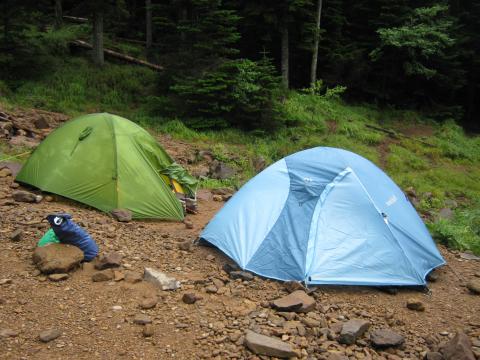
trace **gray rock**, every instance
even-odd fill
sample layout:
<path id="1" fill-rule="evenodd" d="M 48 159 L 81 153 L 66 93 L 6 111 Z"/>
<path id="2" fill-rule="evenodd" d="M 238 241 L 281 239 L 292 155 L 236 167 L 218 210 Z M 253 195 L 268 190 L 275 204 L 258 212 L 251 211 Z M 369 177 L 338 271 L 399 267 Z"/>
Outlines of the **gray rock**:
<path id="1" fill-rule="evenodd" d="M 472 253 L 464 252 L 465 253 L 460 253 L 460 258 L 467 260 L 476 260 L 476 261 L 480 260 L 480 257 L 473 254 Z"/>
<path id="2" fill-rule="evenodd" d="M 449 208 L 443 208 L 439 211 L 438 218 L 441 219 L 446 220 L 450 220 L 453 218 L 454 214 L 454 212 Z"/>
<path id="3" fill-rule="evenodd" d="M 163 290 L 174 290 L 179 289 L 181 285 L 179 281 L 172 277 L 168 276 L 164 273 L 152 268 L 144 268 L 144 280 L 153 284 Z"/>
<path id="4" fill-rule="evenodd" d="M 341 332 L 338 341 L 340 343 L 349 345 L 355 343 L 358 337 L 362 336 L 368 329 L 370 325 L 368 321 L 361 319 L 352 319 L 343 324 Z"/>
<path id="5" fill-rule="evenodd" d="M 235 170 L 226 164 L 222 162 L 215 160 L 211 163 L 210 170 L 210 176 L 215 179 L 227 179 L 233 177 L 235 174 Z"/>
<path id="6" fill-rule="evenodd" d="M 152 323 L 152 321 L 151 317 L 145 314 L 137 314 L 134 319 L 133 322 L 136 324 L 143 325 Z"/>
<path id="7" fill-rule="evenodd" d="M 48 277 L 49 280 L 55 282 L 63 281 L 68 279 L 69 277 L 69 275 L 65 273 L 62 273 L 58 274 L 50 274 Z"/>
<path id="8" fill-rule="evenodd" d="M 330 353 L 327 359 L 328 360 L 349 360 L 349 358 L 345 355 L 337 352 L 334 352 Z"/>
<path id="9" fill-rule="evenodd" d="M 254 277 L 251 273 L 244 271 L 231 271 L 229 274 L 230 277 L 235 280 L 236 279 L 240 279 L 244 281 L 250 281 L 254 279 Z"/>
<path id="10" fill-rule="evenodd" d="M 427 352 L 425 355 L 424 360 L 444 360 L 444 358 L 442 354 L 438 352 Z"/>
<path id="11" fill-rule="evenodd" d="M 404 337 L 389 329 L 380 329 L 373 331 L 370 335 L 370 339 L 374 347 L 379 348 L 395 347 L 403 344 L 405 340 Z"/>
<path id="12" fill-rule="evenodd" d="M 313 310 L 315 307 L 315 299 L 307 294 L 301 290 L 297 290 L 288 295 L 281 298 L 275 300 L 272 304 L 274 308 L 280 311 L 290 311 L 302 313 L 306 313 Z"/>
<path id="13" fill-rule="evenodd" d="M 37 196 L 34 194 L 26 191 L 20 190 L 16 190 L 18 191 L 14 191 L 12 194 L 13 199 L 18 202 L 22 202 L 33 203 L 37 201 Z"/>
<path id="14" fill-rule="evenodd" d="M 214 285 L 210 285 L 206 287 L 205 290 L 208 293 L 213 294 L 218 292 L 218 288 Z"/>
<path id="15" fill-rule="evenodd" d="M 411 310 L 418 311 L 422 312 L 425 311 L 425 307 L 422 301 L 418 299 L 414 298 L 411 298 L 407 300 L 407 302 L 406 307 Z"/>
<path id="16" fill-rule="evenodd" d="M 16 337 L 19 334 L 18 331 L 17 331 L 10 329 L 6 328 L 8 329 L 0 329 L 0 338 Z"/>
<path id="17" fill-rule="evenodd" d="M 102 271 L 96 271 L 91 277 L 93 282 L 103 282 L 112 280 L 114 277 L 114 275 L 113 270 L 109 269 Z"/>
<path id="18" fill-rule="evenodd" d="M 55 273 L 65 273 L 79 266 L 80 262 L 84 259 L 84 254 L 80 249 L 72 245 L 64 244 L 52 244 L 50 245 L 36 248 L 33 255 L 33 262 L 41 272 L 46 274 Z"/>
<path id="19" fill-rule="evenodd" d="M 247 330 L 245 338 L 245 344 L 250 350 L 256 354 L 261 355 L 271 356 L 279 358 L 287 358 L 296 357 L 297 353 L 292 349 L 291 345 L 276 338 L 270 337 L 253 332 L 254 331 Z"/>
<path id="20" fill-rule="evenodd" d="M 475 355 L 473 354 L 471 342 L 466 334 L 462 332 L 458 332 L 445 346 L 442 347 L 441 352 L 446 360 L 475 360 Z"/>
<path id="21" fill-rule="evenodd" d="M 192 241 L 188 240 L 178 243 L 178 248 L 183 251 L 191 251 L 192 245 L 193 245 Z"/>
<path id="22" fill-rule="evenodd" d="M 96 261 L 95 266 L 96 270 L 102 270 L 104 269 L 117 267 L 121 266 L 121 262 L 123 257 L 120 253 L 113 251 L 108 253 L 100 255 Z"/>
<path id="23" fill-rule="evenodd" d="M 480 280 L 478 279 L 473 279 L 469 281 L 466 286 L 470 291 L 472 293 L 478 295 L 480 295 Z"/>
<path id="24" fill-rule="evenodd" d="M 16 230 L 10 234 L 10 240 L 14 242 L 18 242 L 22 240 L 23 232 L 23 230 L 22 229 L 18 229 Z"/>
<path id="25" fill-rule="evenodd" d="M 42 331 L 39 335 L 39 337 L 40 341 L 45 342 L 49 342 L 57 338 L 62 334 L 61 330 L 57 329 L 47 329 L 49 330 Z"/>
<path id="26" fill-rule="evenodd" d="M 113 217 L 115 219 L 120 222 L 130 222 L 132 219 L 132 213 L 130 210 L 126 209 L 113 209 L 110 213 Z"/>

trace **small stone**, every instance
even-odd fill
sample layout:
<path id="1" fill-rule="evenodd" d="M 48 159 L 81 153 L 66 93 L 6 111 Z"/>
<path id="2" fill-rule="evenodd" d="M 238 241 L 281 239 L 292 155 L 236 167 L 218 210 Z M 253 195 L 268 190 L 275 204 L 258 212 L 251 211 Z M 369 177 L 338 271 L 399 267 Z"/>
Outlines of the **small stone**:
<path id="1" fill-rule="evenodd" d="M 96 270 L 103 270 L 109 268 L 117 267 L 121 266 L 121 262 L 123 257 L 120 253 L 113 251 L 108 253 L 100 255 L 96 261 L 95 266 Z"/>
<path id="2" fill-rule="evenodd" d="M 114 277 L 113 271 L 110 269 L 109 269 L 102 271 L 98 271 L 93 274 L 92 277 L 91 276 L 93 282 L 100 282 L 109 281 L 113 279 Z"/>
<path id="3" fill-rule="evenodd" d="M 186 228 L 189 229 L 193 229 L 194 227 L 193 223 L 190 221 L 185 219 L 184 222 Z"/>
<path id="4" fill-rule="evenodd" d="M 7 177 L 12 175 L 12 173 L 10 169 L 6 168 L 2 168 L 1 170 L 0 168 L 0 178 L 2 178 Z"/>
<path id="5" fill-rule="evenodd" d="M 305 291 L 305 288 L 300 282 L 296 281 L 288 281 L 283 284 L 286 290 L 290 293 L 295 292 L 293 291 L 301 290 Z"/>
<path id="6" fill-rule="evenodd" d="M 150 309 L 154 308 L 157 304 L 158 302 L 158 298 L 156 297 L 149 297 L 142 300 L 139 305 L 142 309 Z"/>
<path id="7" fill-rule="evenodd" d="M 444 360 L 444 358 L 442 354 L 438 352 L 427 352 L 425 355 L 425 356 L 424 360 Z"/>
<path id="8" fill-rule="evenodd" d="M 208 261 L 212 261 L 215 260 L 215 256 L 214 256 L 210 254 L 206 256 L 206 260 Z"/>
<path id="9" fill-rule="evenodd" d="M 153 284 L 157 286 L 163 290 L 174 290 L 179 289 L 181 285 L 179 281 L 172 277 L 168 276 L 164 273 L 152 268 L 144 268 L 144 280 Z"/>
<path id="10" fill-rule="evenodd" d="M 218 291 L 217 287 L 213 285 L 210 285 L 205 288 L 205 289 L 207 293 L 209 293 L 214 294 L 212 293 L 217 293 Z"/>
<path id="11" fill-rule="evenodd" d="M 192 245 L 193 245 L 191 241 L 190 240 L 186 240 L 186 241 L 181 242 L 178 244 L 178 248 L 183 251 L 191 251 Z"/>
<path id="12" fill-rule="evenodd" d="M 133 284 L 141 282 L 142 280 L 143 279 L 141 274 L 136 272 L 131 271 L 127 271 L 124 278 L 125 282 Z"/>
<path id="13" fill-rule="evenodd" d="M 422 301 L 418 299 L 412 298 L 411 298 L 407 300 L 407 303 L 406 307 L 411 310 L 418 311 L 422 312 L 425 311 L 425 307 Z"/>
<path id="14" fill-rule="evenodd" d="M 244 281 L 250 281 L 254 279 L 254 277 L 251 273 L 244 271 L 231 271 L 229 274 L 230 277 L 235 280 L 236 279 L 240 279 Z"/>
<path id="15" fill-rule="evenodd" d="M 213 201 L 220 202 L 224 201 L 223 200 L 222 195 L 215 194 L 214 196 L 213 194 Z"/>
<path id="16" fill-rule="evenodd" d="M 117 282 L 125 279 L 125 274 L 121 271 L 115 270 L 114 273 L 114 281 L 116 281 Z"/>
<path id="17" fill-rule="evenodd" d="M 475 360 L 475 355 L 473 354 L 471 342 L 466 334 L 462 332 L 458 332 L 445 346 L 442 347 L 441 352 L 446 360 Z"/>
<path id="18" fill-rule="evenodd" d="M 224 287 L 225 285 L 223 281 L 219 279 L 215 278 L 212 279 L 213 284 L 218 290 Z"/>
<path id="19" fill-rule="evenodd" d="M 18 242 L 22 240 L 23 235 L 23 231 L 22 229 L 18 229 L 16 230 L 10 234 L 10 240 L 13 242 Z"/>
<path id="20" fill-rule="evenodd" d="M 58 329 L 47 329 L 49 330 L 42 331 L 39 335 L 40 342 L 41 341 L 47 343 L 61 336 L 62 332 Z"/>
<path id="21" fill-rule="evenodd" d="M 16 190 L 18 191 L 14 191 L 12 194 L 13 199 L 18 202 L 23 202 L 32 203 L 36 202 L 36 195 L 32 193 L 26 191 L 20 190 Z"/>
<path id="22" fill-rule="evenodd" d="M 460 258 L 467 260 L 474 260 L 479 261 L 480 259 L 480 257 L 473 254 L 472 253 L 464 252 L 465 253 L 460 253 Z"/>
<path id="23" fill-rule="evenodd" d="M 112 305 L 112 310 L 115 311 L 120 311 L 122 310 L 122 306 L 118 305 L 114 305 L 113 307 Z"/>
<path id="24" fill-rule="evenodd" d="M 428 274 L 426 278 L 428 282 L 436 282 L 439 278 L 439 273 L 437 271 L 433 270 Z"/>
<path id="25" fill-rule="evenodd" d="M 132 219 L 132 213 L 130 210 L 126 209 L 113 209 L 110 213 L 113 217 L 116 220 L 120 222 L 130 222 Z"/>
<path id="26" fill-rule="evenodd" d="M 10 329 L 0 329 L 0 338 L 17 337 L 19 333 L 17 331 Z"/>
<path id="27" fill-rule="evenodd" d="M 476 295 L 480 295 L 480 280 L 474 279 L 473 279 L 469 281 L 466 286 L 470 291 L 471 293 Z"/>
<path id="28" fill-rule="evenodd" d="M 182 301 L 187 304 L 194 304 L 198 299 L 196 295 L 197 294 L 191 293 L 184 293 L 182 297 Z"/>
<path id="29" fill-rule="evenodd" d="M 245 338 L 245 344 L 250 350 L 256 354 L 270 356 L 280 358 L 290 358 L 299 355 L 292 349 L 291 345 L 276 338 L 270 337 L 256 333 L 250 330 L 247 330 Z"/>
<path id="30" fill-rule="evenodd" d="M 152 320 L 149 315 L 143 314 L 137 314 L 134 319 L 133 322 L 136 324 L 142 325 L 149 324 L 153 321 Z"/>
<path id="31" fill-rule="evenodd" d="M 343 324 L 341 332 L 338 341 L 340 343 L 350 345 L 355 343 L 358 337 L 362 336 L 368 329 L 370 325 L 368 321 L 361 319 L 352 319 Z"/>
<path id="32" fill-rule="evenodd" d="M 379 348 L 395 347 L 403 344 L 405 340 L 403 336 L 400 335 L 389 329 L 379 329 L 370 333 L 370 339 L 374 347 Z"/>
<path id="33" fill-rule="evenodd" d="M 239 271 L 241 270 L 239 266 L 237 264 L 233 263 L 225 263 L 222 268 L 227 274 L 229 274 L 234 271 Z M 214 256 L 212 255 L 209 255 L 206 257 L 210 256 Z"/>
<path id="34" fill-rule="evenodd" d="M 6 278 L 2 279 L 0 279 L 0 285 L 9 284 L 13 283 L 12 282 L 12 279 Z"/>
<path id="35" fill-rule="evenodd" d="M 143 329 L 142 332 L 143 336 L 146 337 L 150 337 L 154 335 L 154 329 L 153 325 L 149 324 L 146 324 Z"/>
<path id="36" fill-rule="evenodd" d="M 280 311 L 290 311 L 302 313 L 306 313 L 313 310 L 315 307 L 315 299 L 308 295 L 302 290 L 297 290 L 288 295 L 278 299 L 274 300 L 272 304 L 274 308 Z"/>
<path id="37" fill-rule="evenodd" d="M 63 281 L 68 279 L 69 277 L 69 275 L 65 273 L 60 273 L 62 274 L 50 274 L 48 277 L 49 280 L 55 282 Z"/>
<path id="38" fill-rule="evenodd" d="M 327 360 L 349 360 L 348 356 L 342 354 L 337 352 L 331 352 L 328 357 Z"/>

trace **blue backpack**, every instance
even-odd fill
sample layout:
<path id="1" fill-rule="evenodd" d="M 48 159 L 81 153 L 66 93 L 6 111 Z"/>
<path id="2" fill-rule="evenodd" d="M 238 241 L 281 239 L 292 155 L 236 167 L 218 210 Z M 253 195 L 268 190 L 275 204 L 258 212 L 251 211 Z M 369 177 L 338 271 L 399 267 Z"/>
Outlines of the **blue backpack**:
<path id="1" fill-rule="evenodd" d="M 84 252 L 84 261 L 90 261 L 98 255 L 99 249 L 97 245 L 90 235 L 73 221 L 71 215 L 67 214 L 52 214 L 47 216 L 47 219 L 56 236 L 57 236 L 61 243 L 70 244 L 79 248 Z"/>

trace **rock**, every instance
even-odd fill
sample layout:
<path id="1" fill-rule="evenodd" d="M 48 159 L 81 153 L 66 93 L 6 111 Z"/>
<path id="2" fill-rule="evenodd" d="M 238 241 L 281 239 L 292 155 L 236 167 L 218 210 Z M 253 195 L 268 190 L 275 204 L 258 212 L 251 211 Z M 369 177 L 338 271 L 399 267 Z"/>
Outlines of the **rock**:
<path id="1" fill-rule="evenodd" d="M 63 281 L 68 279 L 69 277 L 69 275 L 65 273 L 62 273 L 58 274 L 50 274 L 48 277 L 49 280 L 55 282 Z"/>
<path id="2" fill-rule="evenodd" d="M 464 252 L 459 254 L 460 258 L 467 260 L 476 260 L 476 261 L 480 260 L 480 257 L 468 252 Z"/>
<path id="3" fill-rule="evenodd" d="M 214 200 L 212 201 L 221 202 L 223 201 L 223 199 L 222 195 L 215 194 L 215 196 L 214 194 L 212 198 Z"/>
<path id="4" fill-rule="evenodd" d="M 444 360 L 444 358 L 442 354 L 438 352 L 427 352 L 425 355 L 424 360 Z"/>
<path id="5" fill-rule="evenodd" d="M 49 342 L 61 336 L 62 332 L 58 329 L 47 329 L 49 330 L 42 331 L 39 335 L 39 337 L 40 341 L 45 342 Z"/>
<path id="6" fill-rule="evenodd" d="M 292 311 L 302 313 L 307 313 L 315 308 L 315 299 L 308 295 L 302 290 L 297 290 L 288 295 L 281 298 L 277 299 L 272 303 L 273 307 L 279 311 Z"/>
<path id="7" fill-rule="evenodd" d="M 130 210 L 126 209 L 113 209 L 110 213 L 113 217 L 116 220 L 120 222 L 130 222 L 132 219 L 132 213 Z"/>
<path id="8" fill-rule="evenodd" d="M 467 335 L 462 332 L 458 332 L 445 346 L 442 347 L 441 352 L 446 360 L 475 360 L 475 355 L 473 354 L 472 347 L 471 343 Z"/>
<path id="9" fill-rule="evenodd" d="M 266 166 L 266 161 L 263 156 L 259 156 L 253 159 L 253 166 L 255 170 L 257 173 L 263 170 Z"/>
<path id="10" fill-rule="evenodd" d="M 236 279 L 240 279 L 244 281 L 250 281 L 254 279 L 253 273 L 252 275 L 251 273 L 244 271 L 231 271 L 229 274 L 230 277 L 235 280 Z"/>
<path id="11" fill-rule="evenodd" d="M 195 293 L 184 293 L 182 297 L 182 301 L 187 304 L 194 304 L 198 299 L 198 298 Z"/>
<path id="12" fill-rule="evenodd" d="M 425 311 L 425 307 L 422 301 L 418 299 L 412 298 L 411 298 L 407 300 L 407 302 L 406 307 L 411 310 L 418 311 L 422 312 Z"/>
<path id="13" fill-rule="evenodd" d="M 12 174 L 11 170 L 7 168 L 4 168 L 0 170 L 0 178 L 4 178 L 8 176 L 11 176 Z"/>
<path id="14" fill-rule="evenodd" d="M 8 329 L 0 329 L 0 338 L 17 337 L 19 333 L 17 331 L 10 329 L 6 328 Z"/>
<path id="15" fill-rule="evenodd" d="M 136 324 L 143 325 L 152 323 L 152 319 L 148 315 L 144 314 L 137 314 L 134 319 L 133 322 Z"/>
<path id="16" fill-rule="evenodd" d="M 374 347 L 379 348 L 395 347 L 403 344 L 405 340 L 403 336 L 400 335 L 389 329 L 379 329 L 370 333 L 370 340 Z"/>
<path id="17" fill-rule="evenodd" d="M 215 256 L 210 254 L 209 253 L 206 257 L 206 260 L 209 261 L 213 261 L 215 260 Z"/>
<path id="18" fill-rule="evenodd" d="M 184 222 L 186 228 L 189 229 L 193 229 L 194 227 L 193 223 L 189 220 L 186 219 L 182 222 Z"/>
<path id="19" fill-rule="evenodd" d="M 217 287 L 213 285 L 210 285 L 205 288 L 205 291 L 208 293 L 214 294 L 212 293 L 217 293 L 218 291 Z"/>
<path id="20" fill-rule="evenodd" d="M 441 219 L 446 220 L 450 220 L 453 218 L 454 214 L 454 212 L 449 208 L 443 208 L 439 211 L 438 216 L 438 218 Z"/>
<path id="21" fill-rule="evenodd" d="M 358 337 L 362 336 L 368 329 L 370 325 L 368 321 L 361 319 L 352 319 L 343 324 L 338 341 L 340 343 L 350 345 L 355 343 Z"/>
<path id="22" fill-rule="evenodd" d="M 172 277 L 168 276 L 164 273 L 152 268 L 144 268 L 144 280 L 149 282 L 157 286 L 163 290 L 174 290 L 179 289 L 181 285 L 179 281 Z"/>
<path id="23" fill-rule="evenodd" d="M 22 229 L 18 229 L 16 230 L 10 234 L 10 240 L 14 242 L 18 242 L 22 240 L 23 232 L 23 230 Z"/>
<path id="24" fill-rule="evenodd" d="M 296 281 L 288 281 L 283 284 L 286 290 L 290 293 L 295 292 L 293 291 L 301 290 L 305 291 L 305 288 L 300 282 Z"/>
<path id="25" fill-rule="evenodd" d="M 241 269 L 237 264 L 233 263 L 234 264 L 229 263 L 225 263 L 222 268 L 227 274 L 230 274 L 230 272 L 235 271 L 240 271 Z"/>
<path id="26" fill-rule="evenodd" d="M 101 282 L 113 280 L 114 276 L 113 270 L 109 269 L 102 271 L 96 271 L 91 277 L 93 282 Z"/>
<path id="27" fill-rule="evenodd" d="M 95 264 L 95 268 L 98 270 L 102 270 L 104 269 L 117 267 L 121 266 L 121 262 L 123 257 L 120 253 L 113 251 L 108 253 L 100 255 L 97 259 Z"/>
<path id="28" fill-rule="evenodd" d="M 227 179 L 233 177 L 235 174 L 235 170 L 226 164 L 222 162 L 215 160 L 211 163 L 210 170 L 210 176 L 215 179 Z"/>
<path id="29" fill-rule="evenodd" d="M 83 252 L 78 248 L 72 245 L 64 244 L 52 244 L 50 245 L 36 248 L 33 255 L 33 262 L 41 272 L 46 274 L 55 273 L 65 273 L 77 267 L 84 258 Z"/>
<path id="30" fill-rule="evenodd" d="M 439 277 L 439 273 L 437 271 L 433 270 L 426 276 L 427 281 L 431 282 L 435 282 L 437 281 Z"/>
<path id="31" fill-rule="evenodd" d="M 193 244 L 192 241 L 188 240 L 181 242 L 178 244 L 178 248 L 183 251 L 190 251 L 192 247 Z"/>
<path id="32" fill-rule="evenodd" d="M 32 149 L 38 146 L 40 142 L 38 139 L 29 138 L 29 137 L 22 135 L 18 135 L 20 136 L 14 136 L 14 137 L 10 139 L 9 144 L 13 146 L 22 147 L 24 147 Z"/>
<path id="33" fill-rule="evenodd" d="M 142 333 L 144 337 L 150 337 L 154 335 L 154 329 L 153 325 L 149 324 L 146 324 L 143 329 Z"/>
<path id="34" fill-rule="evenodd" d="M 4 169 L 6 168 L 10 170 L 12 176 L 16 177 L 16 176 L 21 169 L 23 164 L 15 162 L 11 162 L 3 161 L 4 162 L 0 162 L 0 169 Z"/>
<path id="35" fill-rule="evenodd" d="M 142 275 L 139 273 L 131 271 L 126 272 L 126 273 L 124 278 L 125 282 L 133 284 L 138 283 L 142 281 Z"/>
<path id="36" fill-rule="evenodd" d="M 158 302 L 158 298 L 156 297 L 149 297 L 142 300 L 139 305 L 141 309 L 151 309 L 155 307 Z"/>
<path id="37" fill-rule="evenodd" d="M 250 330 L 247 330 L 245 338 L 245 344 L 250 350 L 256 354 L 270 356 L 280 358 L 287 358 L 296 357 L 297 353 L 292 349 L 291 345 L 276 338 L 270 337 L 256 333 Z"/>
<path id="38" fill-rule="evenodd" d="M 21 190 L 17 190 L 12 193 L 12 197 L 15 201 L 19 202 L 23 202 L 32 203 L 36 202 L 37 198 L 38 197 L 34 194 L 26 191 Z"/>
<path id="39" fill-rule="evenodd" d="M 117 282 L 125 279 L 125 275 L 122 271 L 114 270 L 114 281 L 116 281 Z"/>
<path id="40" fill-rule="evenodd" d="M 224 287 L 225 285 L 223 281 L 219 279 L 215 278 L 213 278 L 212 281 L 214 286 L 218 289 L 220 289 Z"/>
<path id="41" fill-rule="evenodd" d="M 480 280 L 476 279 L 471 279 L 466 285 L 466 286 L 470 291 L 472 293 L 478 295 L 480 295 Z"/>
<path id="42" fill-rule="evenodd" d="M 337 352 L 334 352 L 330 353 L 327 359 L 328 360 L 349 360 L 349 358 L 347 356 Z"/>
<path id="43" fill-rule="evenodd" d="M 0 285 L 10 284 L 12 283 L 12 279 L 6 278 L 2 279 L 0 279 Z"/>

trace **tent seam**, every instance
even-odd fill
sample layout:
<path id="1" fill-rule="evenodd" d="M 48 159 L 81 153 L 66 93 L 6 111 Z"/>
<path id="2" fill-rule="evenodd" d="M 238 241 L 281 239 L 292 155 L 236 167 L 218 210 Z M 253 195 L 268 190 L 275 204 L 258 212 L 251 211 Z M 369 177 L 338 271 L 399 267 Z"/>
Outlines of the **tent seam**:
<path id="1" fill-rule="evenodd" d="M 114 164 L 114 179 L 115 183 L 114 190 L 115 201 L 114 201 L 116 209 L 117 208 L 119 208 L 118 189 L 118 156 L 117 151 L 118 153 L 117 144 L 117 140 L 116 138 L 114 124 L 111 115 L 107 117 L 112 136 L 113 142 Z"/>

